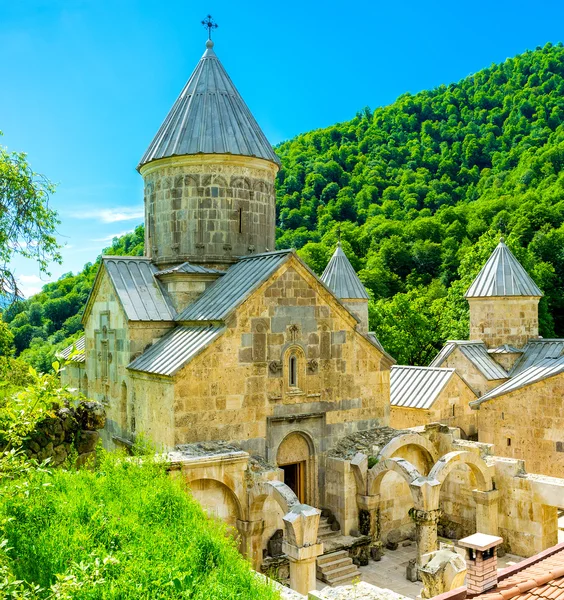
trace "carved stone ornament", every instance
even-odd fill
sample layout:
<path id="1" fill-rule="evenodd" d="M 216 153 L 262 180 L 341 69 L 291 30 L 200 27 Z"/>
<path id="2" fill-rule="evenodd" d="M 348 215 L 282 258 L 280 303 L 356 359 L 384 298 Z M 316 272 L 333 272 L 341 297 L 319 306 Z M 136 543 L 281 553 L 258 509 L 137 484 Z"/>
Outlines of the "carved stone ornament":
<path id="1" fill-rule="evenodd" d="M 318 361 L 314 359 L 310 359 L 307 364 L 309 372 L 314 373 L 316 373 L 318 369 Z"/>
<path id="2" fill-rule="evenodd" d="M 283 367 L 283 366 L 281 361 L 271 361 L 269 364 L 269 369 L 271 373 L 276 374 L 277 374 L 282 371 Z"/>

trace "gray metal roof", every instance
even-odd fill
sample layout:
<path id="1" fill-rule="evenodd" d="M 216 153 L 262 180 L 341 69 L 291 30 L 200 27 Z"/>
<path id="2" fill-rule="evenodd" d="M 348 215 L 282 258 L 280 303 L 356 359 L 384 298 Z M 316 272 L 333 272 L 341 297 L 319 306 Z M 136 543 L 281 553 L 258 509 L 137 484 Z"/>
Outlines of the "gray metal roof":
<path id="1" fill-rule="evenodd" d="M 157 276 L 169 274 L 177 272 L 180 273 L 203 274 L 224 275 L 226 271 L 222 271 L 217 269 L 209 268 L 199 265 L 195 265 L 188 262 L 181 263 L 182 264 L 166 269 L 156 272 L 155 275 Z"/>
<path id="2" fill-rule="evenodd" d="M 465 298 L 511 296 L 527 296 L 540 297 L 544 295 L 536 284 L 501 239 L 498 245 L 465 294 Z"/>
<path id="3" fill-rule="evenodd" d="M 347 257 L 343 251 L 339 242 L 333 255 L 326 267 L 320 279 L 340 299 L 368 299 L 369 297 L 363 285 Z"/>
<path id="4" fill-rule="evenodd" d="M 448 357 L 457 347 L 461 352 L 482 374 L 486 379 L 491 380 L 504 379 L 508 378 L 508 374 L 489 354 L 487 348 L 483 342 L 477 341 L 460 341 L 448 341 L 440 352 L 430 364 L 431 367 L 440 367 Z"/>
<path id="5" fill-rule="evenodd" d="M 154 276 L 157 270 L 148 258 L 130 257 L 105 256 L 101 259 L 111 279 L 129 321 L 173 321 L 175 312 L 167 300 L 158 282 Z"/>
<path id="6" fill-rule="evenodd" d="M 538 340 L 529 340 L 524 349 L 523 354 L 513 368 L 511 372 L 512 377 L 547 358 L 559 358 L 564 352 L 564 339 L 540 339 Z"/>
<path id="7" fill-rule="evenodd" d="M 227 315 L 239 305 L 273 273 L 292 254 L 292 250 L 283 250 L 275 252 L 264 253 L 241 258 L 237 263 L 229 268 L 224 276 L 216 280 L 199 298 L 176 317 L 176 321 L 215 321 L 224 319 Z"/>
<path id="8" fill-rule="evenodd" d="M 524 351 L 507 344 L 503 344 L 493 349 L 488 349 L 488 354 L 508 354 L 521 353 Z"/>
<path id="9" fill-rule="evenodd" d="M 516 390 L 564 372 L 564 357 L 558 358 L 547 358 L 534 365 L 529 367 L 499 386 L 495 388 L 477 400 L 470 403 L 473 406 L 478 406 L 483 402 L 496 397 L 512 392 Z"/>
<path id="10" fill-rule="evenodd" d="M 390 398 L 392 406 L 410 408 L 427 409 L 431 407 L 440 393 L 454 375 L 456 369 L 450 368 L 441 368 L 401 366 L 393 365 L 390 371 Z"/>
<path id="11" fill-rule="evenodd" d="M 128 365 L 128 369 L 167 376 L 172 376 L 177 372 L 225 331 L 225 327 L 221 326 L 178 326 L 150 347 L 140 356 Z"/>
<path id="12" fill-rule="evenodd" d="M 70 345 L 61 351 L 57 353 L 57 356 L 65 360 L 70 360 L 73 362 L 85 362 L 85 336 L 83 335 Z M 75 351 L 76 353 L 70 358 Z"/>
<path id="13" fill-rule="evenodd" d="M 141 160 L 138 168 L 154 160 L 175 156 L 201 154 L 229 154 L 258 157 L 280 165 L 280 161 L 214 52 L 212 42 L 208 41 L 206 50 L 191 76 Z"/>

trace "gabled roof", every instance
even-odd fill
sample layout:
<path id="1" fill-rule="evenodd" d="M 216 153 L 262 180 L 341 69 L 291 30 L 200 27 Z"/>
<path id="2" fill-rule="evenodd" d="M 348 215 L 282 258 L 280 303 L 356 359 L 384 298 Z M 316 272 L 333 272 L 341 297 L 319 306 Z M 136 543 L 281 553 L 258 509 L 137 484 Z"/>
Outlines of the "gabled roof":
<path id="1" fill-rule="evenodd" d="M 164 336 L 128 365 L 128 369 L 143 372 L 168 376 L 172 376 L 177 372 L 225 331 L 225 326 L 178 326 Z"/>
<path id="2" fill-rule="evenodd" d="M 368 299 L 369 297 L 363 285 L 347 257 L 343 251 L 339 242 L 333 255 L 320 278 L 333 293 L 340 299 Z"/>
<path id="3" fill-rule="evenodd" d="M 393 365 L 390 371 L 390 397 L 391 405 L 400 407 L 409 408 L 427 409 L 431 407 L 441 392 L 455 374 L 455 368 L 441 368 L 423 367 L 403 366 Z"/>
<path id="4" fill-rule="evenodd" d="M 103 256 L 102 265 L 107 271 L 128 319 L 132 321 L 173 321 L 175 312 L 167 300 L 158 282 L 154 276 L 157 271 L 156 267 L 151 263 L 149 258 L 134 257 Z"/>
<path id="5" fill-rule="evenodd" d="M 453 352 L 458 348 L 461 352 L 480 372 L 486 379 L 491 380 L 505 379 L 509 376 L 504 369 L 491 357 L 485 344 L 480 341 L 474 341 L 459 340 L 455 341 L 448 341 L 440 352 L 430 364 L 429 367 L 440 367 L 448 357 Z"/>
<path id="6" fill-rule="evenodd" d="M 487 297 L 520 296 L 540 297 L 544 295 L 505 244 L 502 238 L 484 266 L 464 296 L 468 298 Z"/>
<path id="7" fill-rule="evenodd" d="M 257 157 L 280 165 L 280 161 L 214 52 L 212 42 L 208 39 L 207 48 L 191 76 L 141 160 L 138 168 L 154 160 L 175 156 L 201 154 L 228 154 Z"/>
<path id="8" fill-rule="evenodd" d="M 83 335 L 77 339 L 77 340 L 67 347 L 58 353 L 57 352 L 57 356 L 65 360 L 70 360 L 73 362 L 85 362 L 85 335 Z"/>
<path id="9" fill-rule="evenodd" d="M 176 321 L 182 322 L 189 321 L 218 321 L 223 319 L 240 304 L 289 258 L 293 251 L 289 250 L 279 251 L 253 255 L 239 259 L 237 263 L 229 268 L 226 273 L 212 284 L 206 290 L 199 298 L 176 317 Z"/>
<path id="10" fill-rule="evenodd" d="M 220 275 L 224 275 L 226 271 L 222 271 L 217 269 L 209 268 L 199 265 L 195 265 L 187 262 L 182 263 L 182 264 L 166 269 L 156 272 L 155 275 L 158 276 L 175 273 L 201 274 Z"/>
<path id="11" fill-rule="evenodd" d="M 507 381 L 492 390 L 477 400 L 470 403 L 473 406 L 478 406 L 483 402 L 496 397 L 512 392 L 516 390 L 564 372 L 564 357 L 552 358 L 545 359 L 534 365 L 529 367 Z"/>
<path id="12" fill-rule="evenodd" d="M 564 352 L 564 339 L 540 339 L 538 340 L 529 340 L 523 350 L 523 354 L 514 366 L 510 374 L 512 377 L 547 358 L 559 358 Z"/>

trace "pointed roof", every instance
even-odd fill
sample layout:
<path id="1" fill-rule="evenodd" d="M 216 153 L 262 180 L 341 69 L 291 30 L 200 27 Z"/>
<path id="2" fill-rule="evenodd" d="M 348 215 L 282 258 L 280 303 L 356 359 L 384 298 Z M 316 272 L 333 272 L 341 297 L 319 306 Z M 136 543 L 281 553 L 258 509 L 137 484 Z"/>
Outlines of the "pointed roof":
<path id="1" fill-rule="evenodd" d="M 500 242 L 465 294 L 465 298 L 511 296 L 543 297 L 543 293 L 538 287 L 523 267 L 505 244 L 502 237 Z"/>
<path id="2" fill-rule="evenodd" d="M 334 293 L 339 299 L 369 299 L 367 292 L 350 262 L 343 251 L 339 241 L 337 247 L 333 255 L 322 274 L 321 279 Z"/>
<path id="3" fill-rule="evenodd" d="M 206 44 L 207 48 L 191 76 L 141 160 L 138 168 L 154 160 L 175 156 L 199 154 L 228 154 L 257 157 L 279 164 L 279 159 L 214 52 L 212 40 L 208 40 Z"/>

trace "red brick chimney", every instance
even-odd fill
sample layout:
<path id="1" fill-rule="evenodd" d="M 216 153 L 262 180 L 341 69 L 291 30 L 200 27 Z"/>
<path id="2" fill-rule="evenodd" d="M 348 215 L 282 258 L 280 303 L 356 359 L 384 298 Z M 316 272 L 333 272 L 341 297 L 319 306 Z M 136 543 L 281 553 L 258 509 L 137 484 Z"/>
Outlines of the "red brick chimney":
<path id="1" fill-rule="evenodd" d="M 503 542 L 502 538 L 495 536 L 477 533 L 459 540 L 458 545 L 466 548 L 466 552 L 467 574 L 466 578 L 467 596 L 470 597 L 481 594 L 497 586 L 498 579 L 497 570 L 497 546 Z"/>

